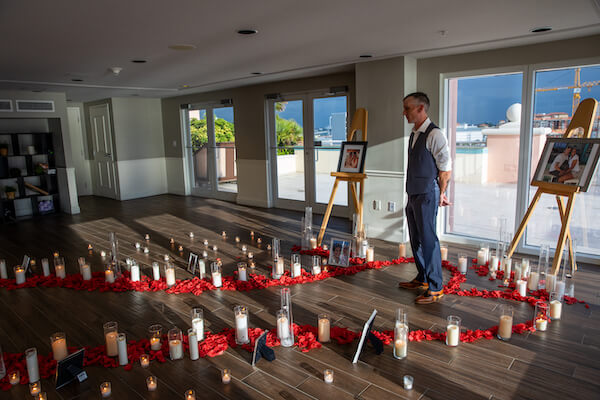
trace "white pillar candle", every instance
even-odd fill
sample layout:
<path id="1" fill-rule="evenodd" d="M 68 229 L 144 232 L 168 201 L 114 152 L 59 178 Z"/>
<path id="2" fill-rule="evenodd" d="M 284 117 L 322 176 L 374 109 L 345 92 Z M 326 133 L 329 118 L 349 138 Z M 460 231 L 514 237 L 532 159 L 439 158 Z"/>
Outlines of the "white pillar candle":
<path id="1" fill-rule="evenodd" d="M 504 277 L 508 279 L 510 279 L 511 272 L 512 268 L 512 259 L 507 257 L 505 257 L 503 261 L 503 269 L 505 274 Z"/>
<path id="2" fill-rule="evenodd" d="M 126 336 L 124 333 L 119 333 L 117 337 L 118 357 L 119 366 L 120 365 L 127 365 L 128 363 L 127 345 Z"/>
<path id="3" fill-rule="evenodd" d="M 313 237 L 310 239 L 310 243 L 311 249 L 316 249 L 317 247 L 317 239 Z"/>
<path id="4" fill-rule="evenodd" d="M 108 269 L 109 270 L 105 270 L 105 279 L 106 283 L 112 284 L 115 280 L 115 276 L 113 271 Z"/>
<path id="5" fill-rule="evenodd" d="M 543 318 L 539 318 L 535 320 L 536 330 L 543 331 L 545 331 L 547 328 L 547 320 Z"/>
<path id="6" fill-rule="evenodd" d="M 220 272 L 212 272 L 212 282 L 215 287 L 217 287 L 217 288 L 222 286 L 222 277 Z"/>
<path id="7" fill-rule="evenodd" d="M 249 341 L 247 316 L 242 313 L 237 314 L 235 319 L 236 333 L 236 338 L 239 343 L 246 343 Z"/>
<path id="8" fill-rule="evenodd" d="M 518 292 L 520 296 L 527 296 L 527 282 L 523 280 L 520 280 L 516 281 L 516 289 Z"/>
<path id="9" fill-rule="evenodd" d="M 319 317 L 318 324 L 318 338 L 319 342 L 323 343 L 331 341 L 330 340 L 330 322 L 329 318 L 325 317 Z"/>
<path id="10" fill-rule="evenodd" d="M 165 271 L 166 282 L 167 286 L 172 286 L 176 284 L 175 271 L 175 269 L 173 268 L 167 268 Z"/>
<path id="11" fill-rule="evenodd" d="M 25 351 L 26 361 L 28 374 L 30 382 L 36 382 L 40 380 L 37 350 L 36 348 L 30 348 Z"/>
<path id="12" fill-rule="evenodd" d="M 245 266 L 239 266 L 238 269 L 238 280 L 241 281 L 247 281 L 247 271 Z"/>
<path id="13" fill-rule="evenodd" d="M 486 252 L 484 249 L 480 249 L 477 253 L 477 264 L 480 265 L 485 265 L 486 263 Z"/>
<path id="14" fill-rule="evenodd" d="M 554 320 L 555 319 L 560 319 L 561 317 L 562 309 L 562 305 L 561 301 L 557 300 L 552 300 L 550 303 L 550 318 Z"/>
<path id="15" fill-rule="evenodd" d="M 68 353 L 66 341 L 66 337 L 62 336 L 63 337 L 54 337 L 51 344 L 52 345 L 53 357 L 56 361 L 60 361 L 68 356 Z"/>
<path id="16" fill-rule="evenodd" d="M 118 332 L 114 331 L 109 331 L 111 332 L 107 332 L 105 336 L 106 352 L 108 356 L 117 356 L 119 352 L 118 349 L 117 342 L 118 336 Z"/>
<path id="17" fill-rule="evenodd" d="M 538 289 L 538 285 L 539 275 L 537 272 L 531 272 L 528 279 L 528 289 L 533 291 Z"/>
<path id="18" fill-rule="evenodd" d="M 299 263 L 294 263 L 292 266 L 292 277 L 297 277 L 301 276 L 301 269 L 302 271 L 301 264 Z"/>
<path id="19" fill-rule="evenodd" d="M 197 318 L 192 319 L 192 327 L 196 334 L 199 341 L 204 339 L 204 322 L 203 318 L 201 318 L 197 317 Z"/>
<path id="20" fill-rule="evenodd" d="M 188 339 L 189 347 L 190 359 L 192 360 L 196 360 L 199 358 L 198 337 L 196 333 L 193 328 L 188 330 Z"/>
<path id="21" fill-rule="evenodd" d="M 92 276 L 90 267 L 88 264 L 84 264 L 82 265 L 81 266 L 81 272 L 83 280 L 87 281 L 91 280 Z"/>
<path id="22" fill-rule="evenodd" d="M 398 248 L 398 257 L 401 258 L 405 258 L 406 256 L 406 247 L 405 243 L 399 243 Z"/>
<path id="23" fill-rule="evenodd" d="M 555 286 L 556 276 L 551 274 L 546 274 L 545 290 L 549 293 L 554 291 L 555 290 Z"/>
<path id="24" fill-rule="evenodd" d="M 130 267 L 131 277 L 131 281 L 135 282 L 140 281 L 140 268 L 138 264 L 136 263 L 135 263 Z"/>
<path id="25" fill-rule="evenodd" d="M 25 283 L 26 281 L 25 269 L 21 268 L 20 266 L 16 266 L 14 269 L 14 273 L 17 286 L 18 285 Z"/>
<path id="26" fill-rule="evenodd" d="M 57 278 L 64 279 L 66 276 L 65 266 L 61 264 L 59 264 L 55 266 L 55 270 L 56 276 Z"/>
<path id="27" fill-rule="evenodd" d="M 150 337 L 150 342 L 151 350 L 156 351 L 160 350 L 161 348 L 161 339 L 157 337 L 152 337 L 151 339 Z"/>
<path id="28" fill-rule="evenodd" d="M 446 246 L 442 246 L 440 247 L 441 257 L 442 261 L 446 261 L 447 260 L 448 252 L 448 248 Z"/>
<path id="29" fill-rule="evenodd" d="M 499 263 L 499 259 L 497 256 L 493 256 L 492 255 L 491 260 L 489 267 L 489 270 L 492 271 L 496 271 L 498 268 Z"/>
<path id="30" fill-rule="evenodd" d="M 405 358 L 407 355 L 407 343 L 405 340 L 399 339 L 394 341 L 395 350 L 395 356 L 398 358 Z"/>
<path id="31" fill-rule="evenodd" d="M 510 339 L 512 334 L 512 330 L 513 318 L 511 315 L 502 315 L 500 318 L 499 326 L 498 331 L 498 335 L 504 340 Z"/>
<path id="32" fill-rule="evenodd" d="M 373 262 L 374 260 L 374 247 L 368 247 L 366 251 L 366 261 L 369 262 Z"/>
<path id="33" fill-rule="evenodd" d="M 177 360 L 183 358 L 183 345 L 181 341 L 181 340 L 176 339 L 174 340 L 170 340 L 169 343 L 169 353 L 171 360 Z"/>
<path id="34" fill-rule="evenodd" d="M 275 268 L 274 278 L 277 279 L 283 275 L 284 271 L 284 262 L 283 258 L 279 258 L 276 263 Z"/>
<path id="35" fill-rule="evenodd" d="M 468 263 L 467 257 L 463 256 L 461 256 L 458 260 L 458 269 L 460 273 L 465 274 L 467 273 Z"/>
<path id="36" fill-rule="evenodd" d="M 447 327 L 447 331 L 446 344 L 449 346 L 456 346 L 459 344 L 460 330 L 459 326 L 450 324 Z"/>
<path id="37" fill-rule="evenodd" d="M 277 321 L 277 334 L 280 340 L 283 340 L 290 337 L 290 324 L 288 318 L 285 316 L 281 316 Z"/>
<path id="38" fill-rule="evenodd" d="M 153 279 L 156 280 L 160 280 L 160 268 L 158 263 L 157 262 L 153 262 L 152 267 L 153 275 Z"/>
<path id="39" fill-rule="evenodd" d="M 3 259 L 1 259 L 0 262 L 0 279 L 8 279 L 8 275 L 6 265 L 6 261 Z M 43 275 L 46 276 L 48 275 Z"/>

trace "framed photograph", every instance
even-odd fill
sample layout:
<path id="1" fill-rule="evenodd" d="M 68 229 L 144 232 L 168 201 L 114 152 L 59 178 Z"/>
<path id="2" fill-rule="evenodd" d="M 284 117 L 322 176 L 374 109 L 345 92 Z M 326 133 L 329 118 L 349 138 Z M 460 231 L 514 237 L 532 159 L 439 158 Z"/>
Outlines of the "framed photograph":
<path id="1" fill-rule="evenodd" d="M 367 146 L 367 142 L 343 142 L 342 145 L 338 165 L 337 172 L 363 173 Z"/>
<path id="2" fill-rule="evenodd" d="M 331 238 L 330 251 L 328 262 L 329 265 L 332 265 L 344 267 L 348 267 L 349 265 L 351 242 L 341 239 Z"/>
<path id="3" fill-rule="evenodd" d="M 197 267 L 198 261 L 198 255 L 195 254 L 190 252 L 189 257 L 187 270 L 193 275 L 194 275 Z"/>
<path id="4" fill-rule="evenodd" d="M 600 154 L 600 139 L 562 138 L 549 138 L 546 143 L 535 173 L 533 178 L 532 183 L 541 182 L 563 185 L 568 185 L 579 186 L 582 192 L 587 191 L 596 168 Z"/>

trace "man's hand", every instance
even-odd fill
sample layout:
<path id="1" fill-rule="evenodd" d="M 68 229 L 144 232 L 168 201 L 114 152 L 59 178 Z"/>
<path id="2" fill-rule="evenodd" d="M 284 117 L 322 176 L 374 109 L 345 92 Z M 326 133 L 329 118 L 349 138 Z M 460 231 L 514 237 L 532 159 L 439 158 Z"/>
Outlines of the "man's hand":
<path id="1" fill-rule="evenodd" d="M 440 195 L 440 199 L 439 204 L 440 207 L 452 205 L 450 204 L 453 204 L 449 202 L 448 198 L 445 193 L 441 193 Z"/>

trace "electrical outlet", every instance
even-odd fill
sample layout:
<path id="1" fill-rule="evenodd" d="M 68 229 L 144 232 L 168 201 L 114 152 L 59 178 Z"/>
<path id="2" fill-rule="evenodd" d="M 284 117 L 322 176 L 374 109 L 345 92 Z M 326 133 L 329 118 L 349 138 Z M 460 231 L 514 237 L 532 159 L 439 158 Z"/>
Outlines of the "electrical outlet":
<path id="1" fill-rule="evenodd" d="M 392 201 L 389 201 L 388 204 L 388 212 L 395 212 L 396 210 L 396 202 Z"/>
<path id="2" fill-rule="evenodd" d="M 381 209 L 381 200 L 374 200 L 373 203 L 373 210 L 378 211 L 382 210 Z"/>

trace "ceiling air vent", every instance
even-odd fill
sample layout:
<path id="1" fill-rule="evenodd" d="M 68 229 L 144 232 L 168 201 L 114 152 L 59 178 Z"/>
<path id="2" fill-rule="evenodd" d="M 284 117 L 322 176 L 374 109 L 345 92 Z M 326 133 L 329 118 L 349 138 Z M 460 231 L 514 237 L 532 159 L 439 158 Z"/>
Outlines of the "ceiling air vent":
<path id="1" fill-rule="evenodd" d="M 54 112 L 55 110 L 54 105 L 54 101 L 48 100 L 16 100 L 16 107 L 18 112 Z"/>
<path id="2" fill-rule="evenodd" d="M 12 104 L 11 100 L 0 100 L 0 111 L 5 112 L 11 112 L 12 110 Z"/>

